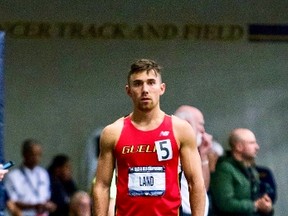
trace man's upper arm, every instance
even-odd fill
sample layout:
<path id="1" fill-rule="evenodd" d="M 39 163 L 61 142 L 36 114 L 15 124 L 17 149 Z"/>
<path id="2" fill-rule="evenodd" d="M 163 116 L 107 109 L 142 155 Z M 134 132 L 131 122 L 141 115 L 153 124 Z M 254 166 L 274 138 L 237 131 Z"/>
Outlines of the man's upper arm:
<path id="1" fill-rule="evenodd" d="M 188 182 L 193 180 L 194 182 L 193 178 L 197 177 L 198 175 L 202 176 L 201 163 L 200 157 L 197 149 L 195 133 L 193 129 L 190 124 L 186 122 L 181 120 L 177 122 L 178 118 L 174 121 L 175 123 L 175 134 L 176 138 L 179 143 L 180 152 L 181 166 L 184 171 L 185 176 Z"/>
<path id="2" fill-rule="evenodd" d="M 115 160 L 113 154 L 115 143 L 115 133 L 113 125 L 112 125 L 105 127 L 102 132 L 100 138 L 100 152 L 98 160 L 96 175 L 96 182 L 100 183 L 101 185 L 106 187 L 110 187 L 111 180 L 113 175 L 113 172 L 115 164 Z"/>

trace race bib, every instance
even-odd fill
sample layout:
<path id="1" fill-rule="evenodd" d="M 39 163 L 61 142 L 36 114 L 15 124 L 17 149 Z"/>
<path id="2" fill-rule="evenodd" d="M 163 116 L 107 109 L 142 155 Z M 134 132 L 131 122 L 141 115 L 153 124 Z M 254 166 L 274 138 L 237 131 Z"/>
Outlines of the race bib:
<path id="1" fill-rule="evenodd" d="M 170 139 L 166 139 L 166 140 L 155 141 L 155 145 L 157 150 L 158 161 L 164 161 L 172 159 L 173 155 L 172 147 Z"/>
<path id="2" fill-rule="evenodd" d="M 166 187 L 166 182 L 165 169 L 163 166 L 155 167 L 149 166 L 147 167 L 133 167 L 129 168 L 128 187 L 130 197 L 131 196 L 161 196 L 165 193 Z"/>

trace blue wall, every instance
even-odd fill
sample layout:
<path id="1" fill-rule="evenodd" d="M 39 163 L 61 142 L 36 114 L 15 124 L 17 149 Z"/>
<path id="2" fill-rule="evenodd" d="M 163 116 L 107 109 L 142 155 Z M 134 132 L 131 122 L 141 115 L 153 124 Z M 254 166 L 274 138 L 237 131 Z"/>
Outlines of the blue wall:
<path id="1" fill-rule="evenodd" d="M 4 32 L 0 32 L 0 162 L 3 162 L 4 153 L 4 73 L 3 69 L 4 55 Z"/>
<path id="2" fill-rule="evenodd" d="M 0 163 L 2 163 L 4 159 L 4 73 L 3 69 L 4 51 L 4 32 L 1 32 L 0 30 Z M 5 204 L 5 200 L 3 184 L 4 183 L 0 182 L 0 214 L 2 214 L 2 210 L 4 209 Z"/>

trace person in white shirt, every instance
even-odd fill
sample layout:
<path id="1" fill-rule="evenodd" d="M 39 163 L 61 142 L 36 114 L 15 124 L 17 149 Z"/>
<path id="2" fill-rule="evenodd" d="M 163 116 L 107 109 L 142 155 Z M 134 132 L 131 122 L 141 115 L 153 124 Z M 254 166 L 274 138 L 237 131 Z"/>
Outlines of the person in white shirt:
<path id="1" fill-rule="evenodd" d="M 4 183 L 10 201 L 14 202 L 17 207 L 21 210 L 23 216 L 47 216 L 50 212 L 54 211 L 56 207 L 53 202 L 49 201 L 50 197 L 50 182 L 49 177 L 47 172 L 44 168 L 39 165 L 42 154 L 42 149 L 41 144 L 36 140 L 32 139 L 28 139 L 23 142 L 22 149 L 23 162 L 20 167 L 12 170 L 6 175 Z"/>

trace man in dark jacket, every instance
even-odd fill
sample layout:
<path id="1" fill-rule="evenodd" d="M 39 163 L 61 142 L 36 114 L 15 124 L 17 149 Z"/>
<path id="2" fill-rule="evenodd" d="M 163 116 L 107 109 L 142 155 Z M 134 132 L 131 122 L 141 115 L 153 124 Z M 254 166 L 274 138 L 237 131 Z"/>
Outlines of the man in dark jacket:
<path id="1" fill-rule="evenodd" d="M 255 159 L 260 148 L 253 133 L 249 130 L 244 128 L 237 128 L 232 131 L 229 137 L 229 144 L 231 148 L 231 154 L 230 154 L 220 159 L 217 165 L 215 173 L 211 177 L 211 183 L 210 187 L 213 201 L 217 215 L 226 216 L 244 216 L 273 215 L 273 203 L 267 192 L 261 193 L 260 188 L 260 183 L 259 174 L 256 169 L 255 164 Z"/>

